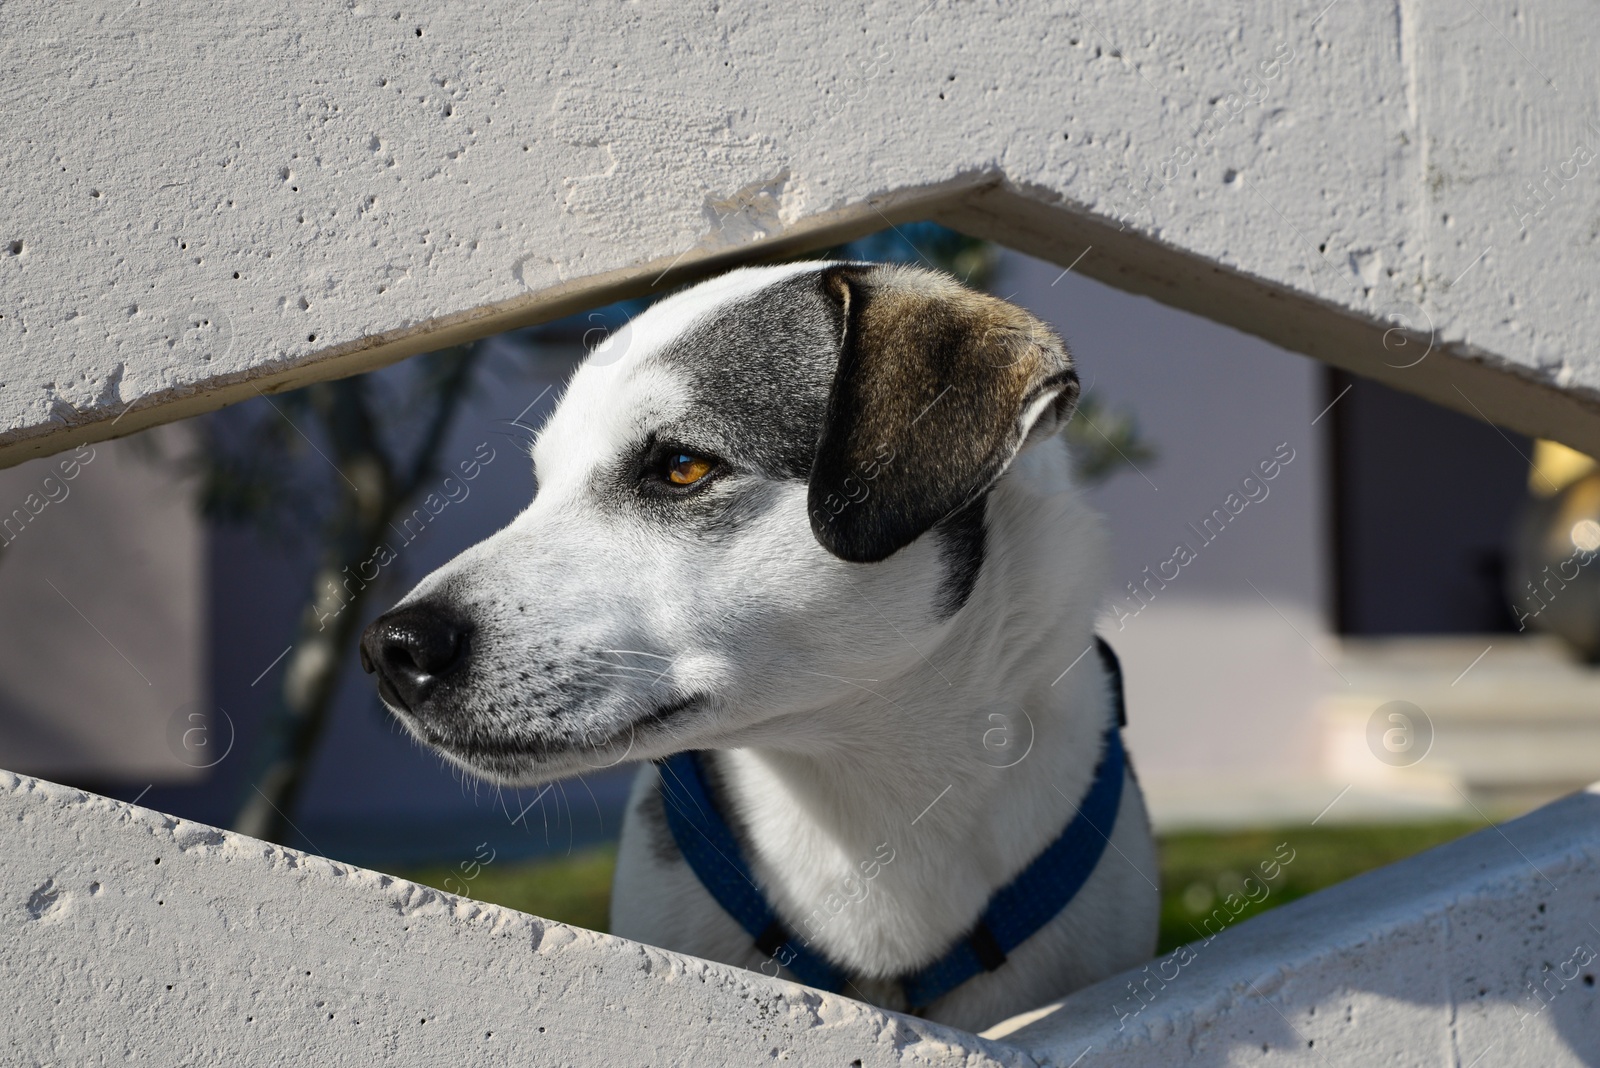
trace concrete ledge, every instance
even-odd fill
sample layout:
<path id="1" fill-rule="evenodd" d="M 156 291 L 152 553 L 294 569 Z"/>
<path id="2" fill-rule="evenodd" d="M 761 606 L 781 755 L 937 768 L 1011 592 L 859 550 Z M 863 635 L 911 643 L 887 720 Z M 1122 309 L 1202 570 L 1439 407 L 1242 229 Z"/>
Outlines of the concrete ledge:
<path id="1" fill-rule="evenodd" d="M 6 911 L 0 965 L 13 1015 L 4 1029 L 5 1064 L 45 1064 L 157 1059 L 196 1064 L 282 1064 L 285 1050 L 332 1065 L 437 1064 L 473 1056 L 492 1063 L 701 1065 L 770 1062 L 849 1065 L 1078 1066 L 1485 1064 L 1550 1068 L 1600 1062 L 1600 787 L 1231 927 L 1223 910 L 1204 933 L 1221 933 L 977 1037 L 751 973 L 502 909 L 52 784 L 0 772 L 0 821 L 9 827 L 0 883 Z M 1292 837 L 1260 866 L 1294 864 Z"/>
<path id="2" fill-rule="evenodd" d="M 10 1015 L 0 1030 L 0 1062 L 10 1065 L 95 1064 L 129 1061 L 191 1065 L 439 1065 L 450 1064 L 706 1065 L 731 1064 L 1026 1066 L 1031 1059 L 1000 1044 L 752 973 L 516 913 L 45 782 L 0 772 L 0 823 L 7 827 L 0 867 L 0 971 Z"/>
<path id="3" fill-rule="evenodd" d="M 986 1032 L 1029 1050 L 1041 1063 L 1086 1068 L 1164 1068 L 1171 1065 L 1430 1065 L 1559 1068 L 1600 1063 L 1600 795 L 1599 784 L 1514 821 L 1483 831 L 1282 907 L 1074 995 L 1059 1004 Z"/>
<path id="4" fill-rule="evenodd" d="M 1600 357 L 1594 350 L 1600 187 L 1591 168 L 1600 144 L 1588 6 L 1572 0 L 1530 6 L 1486 0 L 1465 15 L 1442 0 L 1354 0 L 1294 7 L 1230 0 L 1176 21 L 1163 3 L 991 5 L 869 3 L 825 16 L 770 0 L 739 7 L 551 2 L 503 7 L 373 0 L 321 6 L 235 0 L 86 5 L 16 0 L 0 5 L 0 69 L 28 72 L 0 88 L 10 133 L 0 150 L 0 344 L 0 465 L 109 436 L 651 289 L 670 288 L 721 265 L 819 245 L 918 215 L 934 215 L 1472 413 L 1600 454 Z"/>

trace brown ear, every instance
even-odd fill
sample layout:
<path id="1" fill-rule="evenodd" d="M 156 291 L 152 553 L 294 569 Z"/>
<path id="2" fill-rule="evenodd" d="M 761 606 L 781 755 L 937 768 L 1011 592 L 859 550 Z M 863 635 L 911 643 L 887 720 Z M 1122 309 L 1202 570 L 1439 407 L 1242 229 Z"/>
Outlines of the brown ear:
<path id="1" fill-rule="evenodd" d="M 968 289 L 943 274 L 909 267 L 857 264 L 827 268 L 820 276 L 824 290 L 842 307 L 842 347 L 809 484 L 808 502 L 814 535 L 832 554 L 853 562 L 878 562 L 905 546 L 990 488 L 1031 436 L 1054 434 L 1071 415 L 1080 389 L 1066 346 L 1049 327 L 1014 305 Z"/>

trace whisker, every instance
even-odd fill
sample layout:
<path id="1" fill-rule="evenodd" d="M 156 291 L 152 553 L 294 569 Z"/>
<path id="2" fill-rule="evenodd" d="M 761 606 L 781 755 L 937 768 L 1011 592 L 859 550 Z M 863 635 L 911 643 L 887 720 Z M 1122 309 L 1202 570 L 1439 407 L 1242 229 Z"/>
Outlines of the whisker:
<path id="1" fill-rule="evenodd" d="M 497 422 L 505 423 L 523 430 L 536 436 L 539 429 L 515 419 L 506 419 L 502 420 L 497 420 Z"/>
<path id="2" fill-rule="evenodd" d="M 845 682 L 880 682 L 883 680 L 872 678 L 852 679 L 847 677 L 812 671 L 804 670 L 801 672 L 803 673 Z"/>
<path id="3" fill-rule="evenodd" d="M 641 676 L 602 672 L 596 672 L 587 677 L 594 678 L 606 678 L 634 682 L 640 681 Z M 647 678 L 659 678 L 659 676 L 644 676 Z"/>
<path id="4" fill-rule="evenodd" d="M 596 797 L 586 781 L 586 776 L 579 775 L 576 781 L 585 788 L 586 792 L 588 792 L 594 805 L 602 836 L 604 835 L 604 817 L 599 805 Z"/>
<path id="5" fill-rule="evenodd" d="M 614 670 L 629 671 L 645 674 L 655 675 L 660 673 L 653 669 L 632 665 L 600 660 L 588 661 L 588 666 L 599 666 Z"/>
<path id="6" fill-rule="evenodd" d="M 664 655 L 635 650 L 619 649 L 603 649 L 602 652 L 644 656 L 662 660 L 675 661 L 678 657 L 669 657 Z"/>
<path id="7" fill-rule="evenodd" d="M 589 677 L 629 678 L 634 680 L 645 679 L 653 682 L 661 680 L 668 669 L 660 671 L 653 671 L 649 669 L 632 667 L 628 665 L 614 664 L 604 664 L 608 671 L 597 671 L 590 668 Z M 632 672 L 632 675 L 616 674 L 620 672 Z"/>
<path id="8" fill-rule="evenodd" d="M 573 848 L 575 832 L 575 819 L 572 814 L 570 802 L 565 793 L 564 782 L 558 780 L 557 784 L 562 800 L 566 807 L 569 830 L 569 840 L 566 855 L 570 856 Z"/>
<path id="9" fill-rule="evenodd" d="M 650 670 L 621 660 L 587 654 L 580 654 L 578 660 L 583 663 L 598 663 L 616 667 L 638 670 Z"/>

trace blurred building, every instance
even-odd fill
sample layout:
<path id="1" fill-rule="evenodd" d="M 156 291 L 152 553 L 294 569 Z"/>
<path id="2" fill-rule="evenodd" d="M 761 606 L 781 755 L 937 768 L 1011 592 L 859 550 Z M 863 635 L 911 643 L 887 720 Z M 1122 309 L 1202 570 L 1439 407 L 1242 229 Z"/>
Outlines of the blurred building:
<path id="1" fill-rule="evenodd" d="M 198 782 L 204 773 L 180 762 L 169 747 L 165 731 L 174 710 L 203 704 L 210 690 L 206 634 L 210 540 L 181 483 L 140 457 L 153 444 L 176 448 L 187 433 L 179 426 L 152 432 L 143 443 L 124 441 L 87 446 L 0 472 L 0 505 L 5 511 L 0 531 L 0 617 L 0 766 L 69 782 L 85 779 Z"/>
<path id="2" fill-rule="evenodd" d="M 1512 529 L 1528 497 L 1533 441 L 1277 348 L 1252 337 L 1010 253 L 998 289 L 1059 326 L 1080 363 L 1086 386 L 1133 410 L 1159 457 L 1093 493 L 1116 533 L 1110 612 L 1100 628 L 1124 658 L 1130 711 L 1129 741 L 1158 826 L 1177 826 L 1466 815 L 1528 808 L 1600 777 L 1600 672 L 1582 665 L 1554 638 L 1515 631 L 1504 586 Z M 1295 457 L 1251 496 L 1240 481 L 1283 446 Z M 1148 583 L 1181 542 L 1196 554 L 1171 583 Z M 1414 737 L 1402 738 L 1393 714 L 1406 714 Z M 1244 502 L 1236 516 L 1223 505 L 1230 492 Z M 1402 700 L 1419 713 L 1379 710 Z"/>

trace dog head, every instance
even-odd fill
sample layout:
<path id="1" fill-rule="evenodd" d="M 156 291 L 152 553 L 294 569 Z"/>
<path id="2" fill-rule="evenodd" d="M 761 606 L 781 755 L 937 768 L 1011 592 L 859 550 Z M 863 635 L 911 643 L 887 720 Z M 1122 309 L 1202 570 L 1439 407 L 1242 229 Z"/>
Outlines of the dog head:
<path id="1" fill-rule="evenodd" d="M 750 744 L 778 723 L 838 699 L 865 664 L 881 671 L 918 656 L 912 643 L 949 622 L 969 597 L 984 562 L 986 495 L 1024 447 L 1055 434 L 1070 415 L 1080 390 L 1070 357 L 1054 332 L 1026 312 L 934 272 L 898 266 L 815 262 L 732 272 L 658 302 L 588 355 L 534 444 L 537 497 L 509 526 L 432 573 L 362 635 L 362 657 L 388 706 L 416 736 L 471 771 L 508 784 L 544 781 L 631 759 Z"/>

